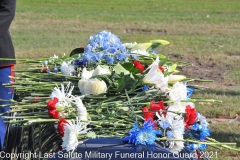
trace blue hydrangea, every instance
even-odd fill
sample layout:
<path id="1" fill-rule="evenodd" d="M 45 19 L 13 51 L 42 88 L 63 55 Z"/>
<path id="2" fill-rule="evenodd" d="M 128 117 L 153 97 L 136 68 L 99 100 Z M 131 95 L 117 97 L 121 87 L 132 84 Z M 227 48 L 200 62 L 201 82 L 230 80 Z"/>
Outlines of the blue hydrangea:
<path id="1" fill-rule="evenodd" d="M 88 61 L 85 59 L 83 59 L 81 60 L 78 59 L 73 61 L 73 65 L 80 66 L 86 66 Z"/>
<path id="2" fill-rule="evenodd" d="M 84 52 L 82 56 L 82 60 L 86 60 L 91 63 L 92 62 L 98 62 L 104 60 L 108 63 L 106 64 L 112 64 L 116 61 L 123 61 L 127 60 L 128 56 L 130 56 L 130 52 L 129 54 L 126 49 L 123 45 L 118 37 L 110 32 L 104 30 L 104 31 L 97 33 L 99 34 L 94 35 L 89 38 L 87 46 L 84 48 Z"/>
<path id="3" fill-rule="evenodd" d="M 137 145 L 154 145 L 157 138 L 157 136 L 161 135 L 161 131 L 157 130 L 154 130 L 153 127 L 154 123 L 153 123 L 149 120 L 145 122 L 144 123 L 142 127 L 143 128 L 139 128 L 139 127 L 136 121 L 133 126 L 133 127 L 129 132 L 129 136 L 125 137 L 123 140 L 129 143 L 131 143 Z"/>

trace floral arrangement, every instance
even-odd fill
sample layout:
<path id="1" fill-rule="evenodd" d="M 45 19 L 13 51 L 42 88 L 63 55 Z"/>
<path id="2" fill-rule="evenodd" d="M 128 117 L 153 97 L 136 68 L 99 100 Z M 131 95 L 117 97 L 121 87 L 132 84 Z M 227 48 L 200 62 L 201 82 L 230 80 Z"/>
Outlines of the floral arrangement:
<path id="1" fill-rule="evenodd" d="M 103 31 L 90 37 L 86 46 L 82 48 L 77 48 L 72 51 L 70 55 L 66 55 L 59 57 L 55 55 L 49 58 L 41 58 L 37 60 L 21 60 L 28 65 L 27 69 L 16 71 L 15 82 L 7 84 L 4 86 L 15 88 L 15 94 L 19 96 L 21 100 L 19 101 L 12 100 L 12 105 L 9 113 L 17 113 L 12 116 L 4 116 L 6 123 L 11 123 L 23 125 L 50 124 L 55 125 L 56 132 L 50 134 L 58 134 L 61 138 L 61 148 L 68 151 L 75 150 L 78 144 L 89 138 L 104 137 L 116 137 L 123 138 L 123 141 L 135 145 L 147 145 L 145 146 L 157 145 L 167 149 L 174 154 L 184 151 L 190 153 L 196 153 L 200 151 L 204 151 L 208 146 L 221 147 L 239 151 L 239 150 L 228 145 L 210 138 L 211 131 L 208 127 L 207 119 L 196 110 L 194 103 L 201 102 L 221 102 L 220 100 L 206 99 L 192 99 L 191 96 L 200 86 L 189 85 L 191 81 L 212 82 L 208 80 L 188 78 L 178 72 L 177 67 L 191 64 L 184 62 L 172 60 L 162 54 L 158 54 L 155 48 L 161 46 L 169 44 L 169 42 L 164 40 L 153 40 L 146 43 L 127 43 L 123 44 L 117 36 L 107 31 Z"/>

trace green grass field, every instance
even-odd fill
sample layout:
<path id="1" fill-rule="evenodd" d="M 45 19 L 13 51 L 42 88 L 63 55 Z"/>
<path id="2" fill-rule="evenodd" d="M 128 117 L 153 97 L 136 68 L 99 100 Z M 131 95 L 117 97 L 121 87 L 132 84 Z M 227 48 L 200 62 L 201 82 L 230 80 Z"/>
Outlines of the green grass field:
<path id="1" fill-rule="evenodd" d="M 58 55 L 69 54 L 72 49 L 81 46 L 85 46 L 89 37 L 103 30 L 107 30 L 118 35 L 122 42 L 143 42 L 154 39 L 162 39 L 167 40 L 172 44 L 158 48 L 159 53 L 164 54 L 172 58 L 181 58 L 186 61 L 193 63 L 196 68 L 184 69 L 180 70 L 194 78 L 207 74 L 204 78 L 212 79 L 216 82 L 206 84 L 210 89 L 197 92 L 194 96 L 196 98 L 206 98 L 219 99 L 223 101 L 222 103 L 209 104 L 203 103 L 196 104 L 196 108 L 204 115 L 209 118 L 230 118 L 232 119 L 240 117 L 240 45 L 239 41 L 240 37 L 240 5 L 239 0 L 179 0 L 107 0 L 19 0 L 17 3 L 17 10 L 15 19 L 11 27 L 11 32 L 16 52 L 17 58 L 31 58 L 48 57 L 54 54 Z M 239 148 L 240 146 L 240 123 L 227 123 L 213 124 L 211 126 L 213 137 L 220 141 L 236 141 Z M 218 159 L 239 159 L 240 155 L 235 152 L 218 151 Z"/>

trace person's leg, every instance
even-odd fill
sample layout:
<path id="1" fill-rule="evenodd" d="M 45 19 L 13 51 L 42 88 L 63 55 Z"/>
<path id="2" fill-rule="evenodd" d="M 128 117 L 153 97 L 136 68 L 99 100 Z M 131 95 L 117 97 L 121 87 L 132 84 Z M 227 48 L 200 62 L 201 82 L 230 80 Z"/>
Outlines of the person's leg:
<path id="1" fill-rule="evenodd" d="M 2 84 L 11 82 L 9 77 L 11 74 L 11 67 L 2 67 L 4 68 L 0 68 L 0 99 L 6 100 L 10 100 L 12 98 L 11 89 L 12 88 L 7 88 L 4 86 Z M 3 121 L 2 117 L 0 115 L 0 151 L 3 150 L 4 140 L 6 132 L 6 126 Z M 5 112 L 9 110 L 9 106 L 3 107 L 0 106 L 0 114 Z M 8 102 L 0 101 L 0 105 L 10 104 L 10 102 Z"/>

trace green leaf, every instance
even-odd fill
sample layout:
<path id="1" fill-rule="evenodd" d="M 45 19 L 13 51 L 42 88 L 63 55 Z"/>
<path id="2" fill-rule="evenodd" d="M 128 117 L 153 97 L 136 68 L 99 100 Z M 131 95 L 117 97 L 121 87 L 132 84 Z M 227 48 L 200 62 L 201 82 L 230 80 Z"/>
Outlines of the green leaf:
<path id="1" fill-rule="evenodd" d="M 71 51 L 70 56 L 70 57 L 76 54 L 79 54 L 84 52 L 84 48 L 75 48 L 75 49 Z"/>
<path id="2" fill-rule="evenodd" d="M 173 65 L 169 67 L 168 71 L 170 72 L 174 72 L 176 70 L 177 66 L 177 64 L 173 64 Z"/>
<path id="3" fill-rule="evenodd" d="M 139 72 L 139 70 L 135 68 L 133 64 L 130 62 L 125 62 L 127 63 L 123 63 L 122 66 L 127 70 L 132 73 L 136 73 L 135 74 Z"/>
<path id="4" fill-rule="evenodd" d="M 150 40 L 151 44 L 152 43 L 151 47 L 154 48 L 155 48 L 161 45 L 166 45 L 170 44 L 168 41 L 164 40 Z"/>
<path id="5" fill-rule="evenodd" d="M 90 132 L 87 133 L 87 137 L 95 139 L 97 137 L 95 132 L 90 131 Z"/>
<path id="6" fill-rule="evenodd" d="M 113 71 L 114 69 L 115 73 L 119 74 L 123 73 L 125 75 L 130 74 L 130 72 L 124 68 L 121 64 L 118 63 L 118 64 L 114 66 Z"/>
<path id="7" fill-rule="evenodd" d="M 118 81 L 118 92 L 122 92 L 126 89 L 127 90 L 129 90 L 133 87 L 136 82 L 134 79 L 129 76 L 125 75 Z"/>
<path id="8" fill-rule="evenodd" d="M 162 66 L 167 62 L 168 58 L 169 57 L 164 57 L 166 58 L 161 59 L 159 65 Z"/>

